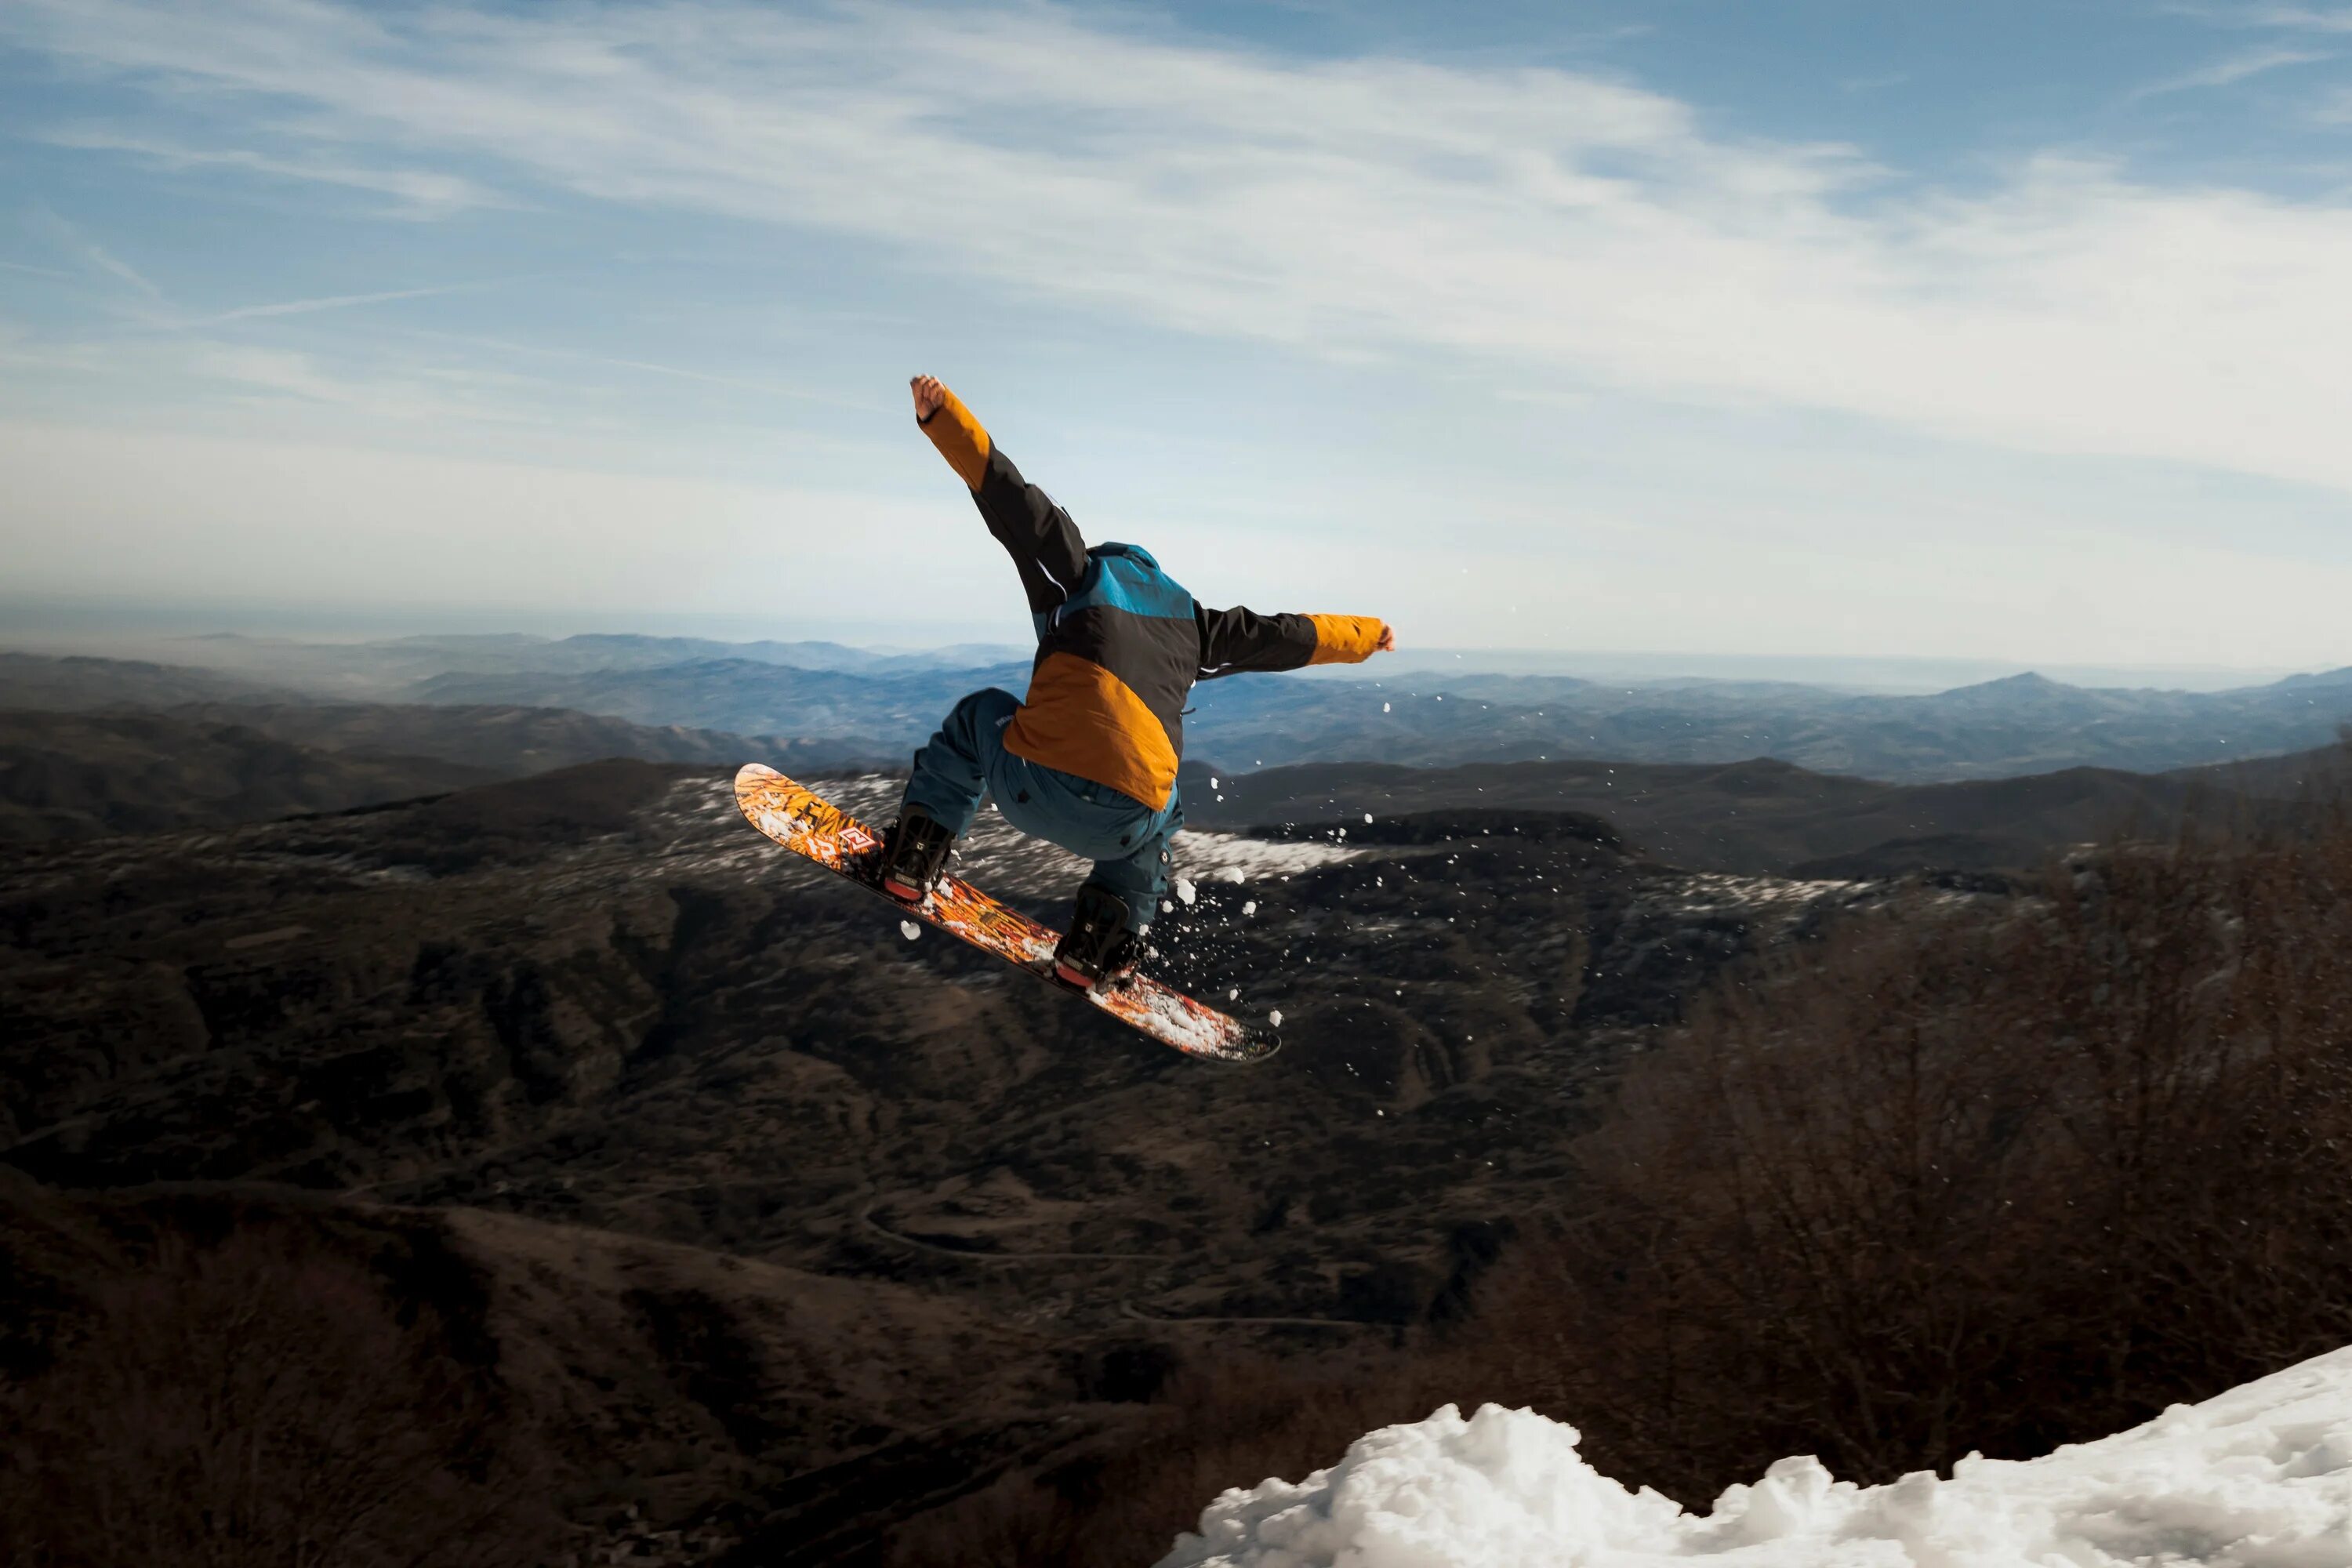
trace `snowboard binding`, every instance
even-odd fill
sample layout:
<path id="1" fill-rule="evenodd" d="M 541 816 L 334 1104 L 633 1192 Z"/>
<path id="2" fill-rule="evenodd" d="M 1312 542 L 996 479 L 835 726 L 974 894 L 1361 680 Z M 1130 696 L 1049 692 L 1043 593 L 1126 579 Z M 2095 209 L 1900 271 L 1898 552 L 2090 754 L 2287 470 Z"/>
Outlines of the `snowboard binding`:
<path id="1" fill-rule="evenodd" d="M 955 838 L 946 826 L 914 806 L 908 806 L 887 835 L 878 878 L 881 889 L 893 898 L 909 904 L 921 904 L 943 877 Z"/>
<path id="2" fill-rule="evenodd" d="M 1090 882 L 1082 886 L 1076 896 L 1070 926 L 1058 943 L 1055 957 L 1055 978 L 1076 989 L 1088 991 L 1106 982 L 1115 984 L 1130 974 L 1146 952 L 1141 938 L 1129 929 L 1129 910 L 1125 900 L 1110 889 Z"/>

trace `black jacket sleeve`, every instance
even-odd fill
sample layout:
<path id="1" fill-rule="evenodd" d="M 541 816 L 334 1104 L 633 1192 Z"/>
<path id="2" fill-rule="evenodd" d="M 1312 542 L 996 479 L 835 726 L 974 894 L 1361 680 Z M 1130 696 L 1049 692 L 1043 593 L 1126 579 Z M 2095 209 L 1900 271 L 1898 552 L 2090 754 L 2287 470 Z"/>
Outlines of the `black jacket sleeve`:
<path id="1" fill-rule="evenodd" d="M 1282 671 L 1301 668 L 1312 661 L 1318 647 L 1318 631 L 1310 616 L 1287 614 L 1262 616 L 1244 607 L 1213 610 L 1196 606 L 1201 648 L 1199 679 L 1248 671 Z"/>
<path id="2" fill-rule="evenodd" d="M 941 404 L 918 424 L 971 492 L 989 530 L 1010 554 L 1020 575 L 1032 614 L 1041 618 L 1061 605 L 1079 582 L 1087 564 L 1087 545 L 1073 521 L 1043 490 L 1026 481 L 959 397 L 944 388 Z"/>
<path id="3" fill-rule="evenodd" d="M 1013 463 L 992 444 L 982 480 L 972 494 L 990 531 L 1013 560 L 1033 615 L 1044 616 L 1057 607 L 1078 584 L 1087 568 L 1087 544 L 1071 518 L 1041 489 L 1026 482 Z"/>

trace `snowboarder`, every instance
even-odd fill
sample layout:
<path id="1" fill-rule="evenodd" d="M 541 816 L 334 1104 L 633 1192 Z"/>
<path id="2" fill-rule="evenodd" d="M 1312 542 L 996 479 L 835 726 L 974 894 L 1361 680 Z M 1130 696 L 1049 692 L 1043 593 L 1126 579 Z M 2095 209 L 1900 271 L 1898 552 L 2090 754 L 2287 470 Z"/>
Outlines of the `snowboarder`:
<path id="1" fill-rule="evenodd" d="M 919 905 L 942 877 L 954 842 L 969 828 L 985 792 L 1015 827 L 1095 861 L 1055 955 L 1058 978 L 1085 988 L 1132 970 L 1169 880 L 1171 840 L 1184 820 L 1177 786 L 1184 698 L 1197 679 L 1363 659 L 1394 646 L 1390 626 L 1377 618 L 1208 610 L 1168 576 L 1143 548 L 1115 542 L 1088 547 L 1067 513 L 1023 477 L 953 392 L 928 374 L 911 381 L 917 421 L 971 492 L 991 532 L 1013 558 L 1040 641 L 1025 701 L 996 688 L 967 695 L 920 751 L 884 854 L 881 885 L 892 897 Z"/>

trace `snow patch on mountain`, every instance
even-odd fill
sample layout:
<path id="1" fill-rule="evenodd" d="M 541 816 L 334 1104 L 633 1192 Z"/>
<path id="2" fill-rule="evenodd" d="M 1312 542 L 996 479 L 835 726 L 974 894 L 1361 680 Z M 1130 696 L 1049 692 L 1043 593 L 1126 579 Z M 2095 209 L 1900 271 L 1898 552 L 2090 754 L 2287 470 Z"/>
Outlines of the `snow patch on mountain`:
<path id="1" fill-rule="evenodd" d="M 1187 831 L 1178 834 L 1173 849 L 1178 861 L 1202 880 L 1256 881 L 1301 873 L 1361 858 L 1369 851 L 1320 841 L 1280 841 L 1246 837 L 1228 833 Z"/>
<path id="2" fill-rule="evenodd" d="M 1339 1463 L 1295 1483 L 1276 1479 L 1223 1494 L 1157 1568 L 1634 1568 L 1698 1558 L 1737 1568 L 1988 1568 L 2011 1564 L 2075 1568 L 2204 1564 L 2247 1568 L 2352 1568 L 2352 1348 L 2331 1352 L 2193 1406 L 2179 1405 L 2143 1426 L 2026 1462 L 1963 1458 L 1948 1479 L 1924 1470 L 1876 1488 L 1839 1481 L 1809 1456 L 1779 1460 L 1754 1484 L 1729 1487 L 1707 1514 L 1693 1514 L 1650 1489 L 1633 1490 L 1594 1470 L 1579 1454 L 1576 1429 L 1528 1412 L 1486 1405 L 1466 1420 L 1451 1405 L 1423 1422 L 1377 1430 L 1358 1440 Z"/>

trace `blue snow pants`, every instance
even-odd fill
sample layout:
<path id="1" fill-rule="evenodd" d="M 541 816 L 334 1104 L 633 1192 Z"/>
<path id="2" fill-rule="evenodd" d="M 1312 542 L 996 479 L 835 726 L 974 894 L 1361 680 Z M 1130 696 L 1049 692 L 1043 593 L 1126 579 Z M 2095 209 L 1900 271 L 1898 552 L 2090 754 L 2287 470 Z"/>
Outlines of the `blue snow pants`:
<path id="1" fill-rule="evenodd" d="M 1157 810 L 1112 788 L 1016 755 L 1005 748 L 1002 731 L 1021 706 L 1020 700 L 1000 689 L 988 689 L 961 699 L 915 759 L 904 803 L 916 805 L 961 837 L 971 826 L 984 793 L 992 795 L 1001 813 L 1015 828 L 1096 862 L 1089 881 L 1117 893 L 1128 907 L 1129 930 L 1141 934 L 1157 913 L 1170 875 L 1171 842 L 1184 820 L 1180 797 L 1173 792 L 1166 807 Z"/>

